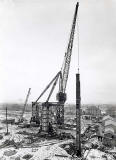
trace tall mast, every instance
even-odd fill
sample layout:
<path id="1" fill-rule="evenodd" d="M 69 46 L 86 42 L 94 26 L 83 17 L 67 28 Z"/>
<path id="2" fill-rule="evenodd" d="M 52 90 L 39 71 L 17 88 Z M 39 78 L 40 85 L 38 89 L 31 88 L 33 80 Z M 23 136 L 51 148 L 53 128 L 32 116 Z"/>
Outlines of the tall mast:
<path id="1" fill-rule="evenodd" d="M 80 85 L 80 79 L 79 66 L 80 68 L 79 63 L 79 23 L 77 23 L 78 31 L 78 73 L 76 75 L 76 155 L 79 157 L 81 157 L 81 100 Z"/>
<path id="2" fill-rule="evenodd" d="M 7 106 L 6 108 L 6 130 L 7 128 L 6 134 L 8 134 L 8 126 L 7 113 Z"/>
<path id="3" fill-rule="evenodd" d="M 77 156 L 81 156 L 81 103 L 80 88 L 80 75 L 78 72 L 76 75 L 76 144 Z"/>

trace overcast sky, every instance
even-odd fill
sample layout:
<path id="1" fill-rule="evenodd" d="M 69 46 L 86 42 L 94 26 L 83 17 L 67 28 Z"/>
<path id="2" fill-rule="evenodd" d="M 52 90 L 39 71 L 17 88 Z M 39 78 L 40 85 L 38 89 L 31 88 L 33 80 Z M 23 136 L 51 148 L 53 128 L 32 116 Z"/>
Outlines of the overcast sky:
<path id="1" fill-rule="evenodd" d="M 60 69 L 63 61 L 64 54 L 66 50 L 76 3 L 76 0 L 0 0 L 0 76 L 1 74 L 0 83 L 0 102 L 24 102 L 29 86 L 32 89 L 29 101 L 35 101 L 44 88 Z M 116 0 L 80 0 L 80 4 L 78 14 L 79 19 L 80 51 L 80 70 L 82 103 L 116 103 L 116 51 Z M 75 38 L 70 71 L 67 86 L 67 95 L 68 99 L 67 102 L 75 103 L 75 75 L 77 72 L 78 50 L 77 27 L 76 29 Z M 55 95 L 58 88 L 56 88 L 54 95 L 51 99 L 55 101 Z M 47 97 L 43 97 L 43 102 Z"/>

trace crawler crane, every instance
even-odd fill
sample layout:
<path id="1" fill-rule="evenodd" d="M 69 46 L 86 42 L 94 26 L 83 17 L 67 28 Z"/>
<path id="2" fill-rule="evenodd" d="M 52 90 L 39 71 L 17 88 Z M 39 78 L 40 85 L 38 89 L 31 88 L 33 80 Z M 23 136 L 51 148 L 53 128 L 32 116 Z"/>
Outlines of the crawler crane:
<path id="1" fill-rule="evenodd" d="M 25 101 L 24 105 L 23 106 L 22 112 L 18 121 L 18 124 L 23 122 L 24 120 L 23 116 L 25 111 L 25 109 L 27 105 L 28 99 L 30 94 L 31 88 L 29 88 Z"/>
<path id="2" fill-rule="evenodd" d="M 79 3 L 77 2 L 74 14 L 74 16 L 71 31 L 69 39 L 69 41 L 66 52 L 65 53 L 63 64 L 61 68 L 61 69 L 51 81 L 43 91 L 40 95 L 35 102 L 32 102 L 32 115 L 31 122 L 35 122 L 39 124 L 40 124 L 42 132 L 43 131 L 48 132 L 51 125 L 54 125 L 58 127 L 63 127 L 64 121 L 64 105 L 67 97 L 66 93 L 66 89 L 68 78 L 70 66 L 72 51 L 74 38 L 76 22 L 78 9 Z M 57 100 L 57 102 L 49 102 L 51 96 L 54 90 L 56 85 L 59 81 L 59 90 L 56 96 Z M 45 102 L 38 102 L 40 99 L 44 94 L 51 86 L 51 89 L 47 99 Z"/>

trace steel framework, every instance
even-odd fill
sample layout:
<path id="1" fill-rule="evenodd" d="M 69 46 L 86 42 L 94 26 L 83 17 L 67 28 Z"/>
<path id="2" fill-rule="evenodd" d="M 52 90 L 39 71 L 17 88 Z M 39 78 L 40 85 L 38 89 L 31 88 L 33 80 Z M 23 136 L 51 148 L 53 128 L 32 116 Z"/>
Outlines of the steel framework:
<path id="1" fill-rule="evenodd" d="M 63 127 L 64 121 L 64 106 L 66 99 L 66 89 L 68 78 L 70 66 L 72 51 L 74 38 L 77 15 L 77 14 L 79 3 L 77 2 L 74 14 L 74 16 L 70 34 L 68 46 L 65 54 L 63 64 L 61 69 L 56 75 L 50 82 L 40 95 L 35 102 L 32 102 L 32 115 L 31 122 L 35 122 L 41 126 L 41 130 L 46 132 L 47 130 L 48 132 L 51 125 L 57 126 L 56 128 L 60 126 L 61 127 Z M 59 90 L 56 96 L 57 100 L 57 102 L 49 102 L 51 96 L 53 92 L 58 81 L 59 81 Z M 44 94 L 51 86 L 51 88 L 50 92 L 47 99 L 44 103 L 37 102 L 40 100 L 40 99 Z"/>

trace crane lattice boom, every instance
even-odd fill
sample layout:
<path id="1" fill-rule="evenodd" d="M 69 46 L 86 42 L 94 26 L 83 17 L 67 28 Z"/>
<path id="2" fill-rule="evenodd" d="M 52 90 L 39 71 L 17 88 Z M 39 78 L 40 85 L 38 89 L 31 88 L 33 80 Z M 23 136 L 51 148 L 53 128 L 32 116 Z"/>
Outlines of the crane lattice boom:
<path id="1" fill-rule="evenodd" d="M 22 113 L 20 119 L 21 122 L 23 120 L 23 116 L 25 111 L 25 107 L 26 107 L 28 100 L 30 94 L 31 88 L 29 88 L 26 98 L 23 108 Z"/>
<path id="2" fill-rule="evenodd" d="M 77 2 L 74 15 L 72 26 L 70 36 L 68 45 L 67 50 L 64 57 L 64 61 L 61 69 L 62 77 L 62 79 L 60 79 L 59 92 L 57 95 L 57 97 L 58 101 L 62 101 L 65 102 L 66 100 L 66 96 L 65 92 L 67 84 L 68 77 L 69 73 L 71 58 L 73 45 L 75 30 L 77 15 L 77 14 L 79 3 Z"/>

